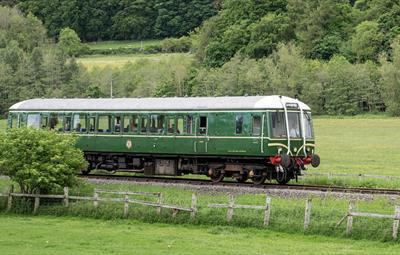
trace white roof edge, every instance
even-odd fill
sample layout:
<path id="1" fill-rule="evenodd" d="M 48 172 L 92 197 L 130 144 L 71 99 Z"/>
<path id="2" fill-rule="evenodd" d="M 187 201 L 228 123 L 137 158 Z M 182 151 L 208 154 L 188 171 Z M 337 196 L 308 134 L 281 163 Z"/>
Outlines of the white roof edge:
<path id="1" fill-rule="evenodd" d="M 225 97 L 181 97 L 159 98 L 113 98 L 89 99 L 85 98 L 65 99 L 32 99 L 19 102 L 9 108 L 10 111 L 27 110 L 32 110 L 43 111 L 48 110 L 71 111 L 76 110 L 99 111 L 138 110 L 147 110 L 151 111 L 162 110 L 215 110 L 262 109 L 283 109 L 283 104 L 290 103 L 296 103 L 305 110 L 309 111 L 310 107 L 299 100 L 284 96 L 272 95 L 274 96 L 247 96 Z"/>

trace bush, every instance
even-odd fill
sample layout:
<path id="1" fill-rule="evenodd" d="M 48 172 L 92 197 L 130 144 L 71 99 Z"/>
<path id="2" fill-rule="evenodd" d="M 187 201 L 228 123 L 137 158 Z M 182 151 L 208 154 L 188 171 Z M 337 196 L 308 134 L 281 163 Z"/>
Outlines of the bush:
<path id="1" fill-rule="evenodd" d="M 176 39 L 178 38 L 172 38 L 164 39 L 162 42 L 162 51 L 165 52 L 189 52 L 191 48 L 192 44 L 191 39 L 188 37 L 183 36 L 183 37 Z"/>
<path id="2" fill-rule="evenodd" d="M 0 173 L 8 176 L 20 186 L 21 192 L 25 193 L 46 192 L 54 191 L 66 186 L 72 187 L 77 183 L 76 172 L 87 167 L 82 151 L 74 147 L 77 139 L 71 135 L 60 135 L 52 131 L 27 128 L 21 129 L 10 129 L 4 134 L 0 134 Z"/>

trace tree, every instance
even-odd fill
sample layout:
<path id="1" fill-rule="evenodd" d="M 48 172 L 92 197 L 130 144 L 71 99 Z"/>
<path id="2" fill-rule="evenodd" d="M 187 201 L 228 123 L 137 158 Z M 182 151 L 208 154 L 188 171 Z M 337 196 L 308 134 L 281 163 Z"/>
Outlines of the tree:
<path id="1" fill-rule="evenodd" d="M 255 58 L 259 58 L 270 55 L 276 48 L 279 43 L 287 42 L 294 38 L 294 32 L 293 27 L 288 16 L 280 14 L 268 14 L 255 23 L 250 27 L 251 35 L 250 41 L 246 47 L 245 52 L 251 57 Z"/>
<path id="2" fill-rule="evenodd" d="M 392 55 L 392 63 L 383 57 L 380 58 L 381 66 L 380 70 L 381 76 L 381 85 L 383 89 L 384 93 L 383 92 L 385 104 L 389 113 L 395 116 L 400 116 L 400 100 L 399 102 L 400 94 L 400 38 L 398 38 L 392 43 L 391 47 L 393 52 Z"/>
<path id="3" fill-rule="evenodd" d="M 358 61 L 363 62 L 367 60 L 373 60 L 377 61 L 378 55 L 381 50 L 382 45 L 384 37 L 379 28 L 379 23 L 372 21 L 364 21 L 355 28 L 355 33 L 351 40 L 351 47 L 353 52 L 356 56 Z"/>
<path id="4" fill-rule="evenodd" d="M 8 176 L 19 185 L 22 193 L 48 192 L 59 189 L 65 186 L 72 186 L 77 183 L 76 174 L 79 171 L 87 168 L 87 163 L 84 159 L 83 152 L 74 147 L 77 138 L 70 136 L 60 135 L 52 131 L 34 129 L 30 128 L 22 128 L 20 129 L 10 129 L 4 134 L 0 134 L 0 172 Z"/>
<path id="5" fill-rule="evenodd" d="M 61 50 L 67 55 L 71 57 L 75 57 L 79 55 L 82 51 L 83 50 L 83 46 L 80 39 L 77 34 L 73 29 L 67 28 L 63 28 L 60 33 L 58 45 Z"/>
<path id="6" fill-rule="evenodd" d="M 296 26 L 295 31 L 301 47 L 306 57 L 322 59 L 329 59 L 334 55 L 338 53 L 341 45 L 351 30 L 351 25 L 352 17 L 351 6 L 347 0 L 332 1 L 330 0 L 289 0 L 288 7 L 289 11 L 289 15 Z"/>

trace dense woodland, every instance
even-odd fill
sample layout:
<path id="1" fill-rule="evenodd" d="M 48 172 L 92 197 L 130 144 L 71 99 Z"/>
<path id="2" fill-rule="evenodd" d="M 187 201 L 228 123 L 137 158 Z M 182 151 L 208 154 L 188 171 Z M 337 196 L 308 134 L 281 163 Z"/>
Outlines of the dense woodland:
<path id="1" fill-rule="evenodd" d="M 16 5 L 25 13 L 31 13 L 38 17 L 45 25 L 48 31 L 50 37 L 56 38 L 61 30 L 66 27 L 73 29 L 77 32 L 80 38 L 85 41 L 108 40 L 124 40 L 174 37 L 186 35 L 192 30 L 201 25 L 203 21 L 216 14 L 219 6 L 218 0 L 104 0 L 33 0 L 7 1 L 0 1 L 12 5 Z"/>
<path id="2" fill-rule="evenodd" d="M 386 111 L 394 115 L 400 115 L 400 0 L 336 0 L 238 0 L 204 1 L 125 1 L 121 0 L 87 1 L 33 1 L 2 1 L 3 4 L 14 5 L 21 9 L 0 8 L 0 93 L 0 111 L 4 113 L 11 104 L 22 99 L 36 97 L 109 97 L 110 80 L 114 85 L 114 96 L 122 97 L 137 96 L 195 96 L 277 94 L 296 96 L 310 105 L 317 114 L 343 114 L 352 115 L 361 113 Z M 75 57 L 82 46 L 79 40 L 162 38 L 182 35 L 189 41 L 194 58 L 179 56 L 156 63 L 144 60 L 118 68 L 106 67 L 87 70 L 76 62 Z M 121 9 L 105 8 L 108 18 L 99 23 L 93 9 L 85 11 L 85 5 L 98 6 L 113 3 Z M 116 17 L 121 17 L 120 25 L 113 27 Z"/>

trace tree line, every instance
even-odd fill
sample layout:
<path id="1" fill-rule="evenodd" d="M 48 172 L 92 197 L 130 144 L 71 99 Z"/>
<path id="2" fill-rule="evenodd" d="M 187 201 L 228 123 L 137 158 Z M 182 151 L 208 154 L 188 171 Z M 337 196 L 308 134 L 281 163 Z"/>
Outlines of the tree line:
<path id="1" fill-rule="evenodd" d="M 400 2 L 396 0 L 339 0 L 335 1 L 327 0 L 280 0 L 276 1 L 268 0 L 255 1 L 251 0 L 225 0 L 222 10 L 215 16 L 207 20 L 200 29 L 197 56 L 205 65 L 212 67 L 220 67 L 235 55 L 239 53 L 251 58 L 259 59 L 270 55 L 280 43 L 294 42 L 305 58 L 329 60 L 335 55 L 342 55 L 352 63 L 364 62 L 368 60 L 378 62 L 379 54 L 384 53 L 390 54 L 390 46 L 393 41 L 400 33 Z"/>
<path id="2" fill-rule="evenodd" d="M 219 0 L 104 0 L 87 0 L 83 1 L 67 0 L 2 0 L 0 4 L 6 5 L 16 6 L 26 14 L 31 13 L 41 20 L 45 26 L 50 37 L 56 38 L 62 29 L 66 27 L 74 29 L 82 40 L 86 41 L 109 40 L 131 40 L 151 38 L 157 38 L 174 37 L 186 35 L 192 30 L 200 25 L 206 19 L 216 14 L 219 7 Z"/>
<path id="3" fill-rule="evenodd" d="M 38 97 L 109 97 L 112 82 L 115 97 L 164 96 L 208 96 L 281 94 L 299 98 L 311 106 L 314 112 L 320 114 L 354 114 L 386 111 L 394 115 L 400 115 L 400 44 L 395 21 L 396 1 L 359 0 L 354 2 L 320 0 L 305 4 L 304 10 L 299 7 L 303 1 L 287 0 L 275 1 L 225 0 L 219 13 L 205 22 L 202 26 L 189 36 L 191 47 L 196 56 L 184 54 L 155 62 L 145 59 L 116 68 L 108 67 L 96 67 L 89 70 L 78 64 L 74 58 L 76 50 L 83 46 L 73 29 L 65 28 L 58 34 L 59 41 L 56 45 L 46 34 L 46 30 L 39 19 L 32 15 L 21 15 L 16 9 L 0 8 L 0 95 L 0 111 L 4 114 L 10 105 L 24 99 Z M 276 17 L 285 15 L 297 5 L 297 25 L 286 25 L 282 20 L 276 21 Z M 334 17 L 348 13 L 369 13 L 369 20 L 353 19 L 350 24 L 346 18 L 334 23 Z M 337 31 L 345 32 L 338 47 L 325 47 L 327 43 L 335 42 L 330 37 L 338 32 L 330 32 L 329 27 Z M 281 35 L 290 35 L 294 38 L 282 40 L 275 34 L 287 29 L 295 31 Z M 240 32 L 242 26 L 248 29 L 261 28 L 251 33 L 250 39 Z M 277 27 L 264 26 L 253 25 L 263 21 L 272 20 Z M 305 20 L 308 14 L 325 24 Z M 336 4 L 343 10 L 335 12 L 329 8 Z M 259 56 L 249 52 L 265 52 Z M 306 8 L 314 8 L 312 12 L 306 12 Z M 306 26 L 303 30 L 299 28 L 300 24 Z M 328 3 L 324 7 L 316 4 Z M 243 15 L 248 18 L 240 22 Z"/>

